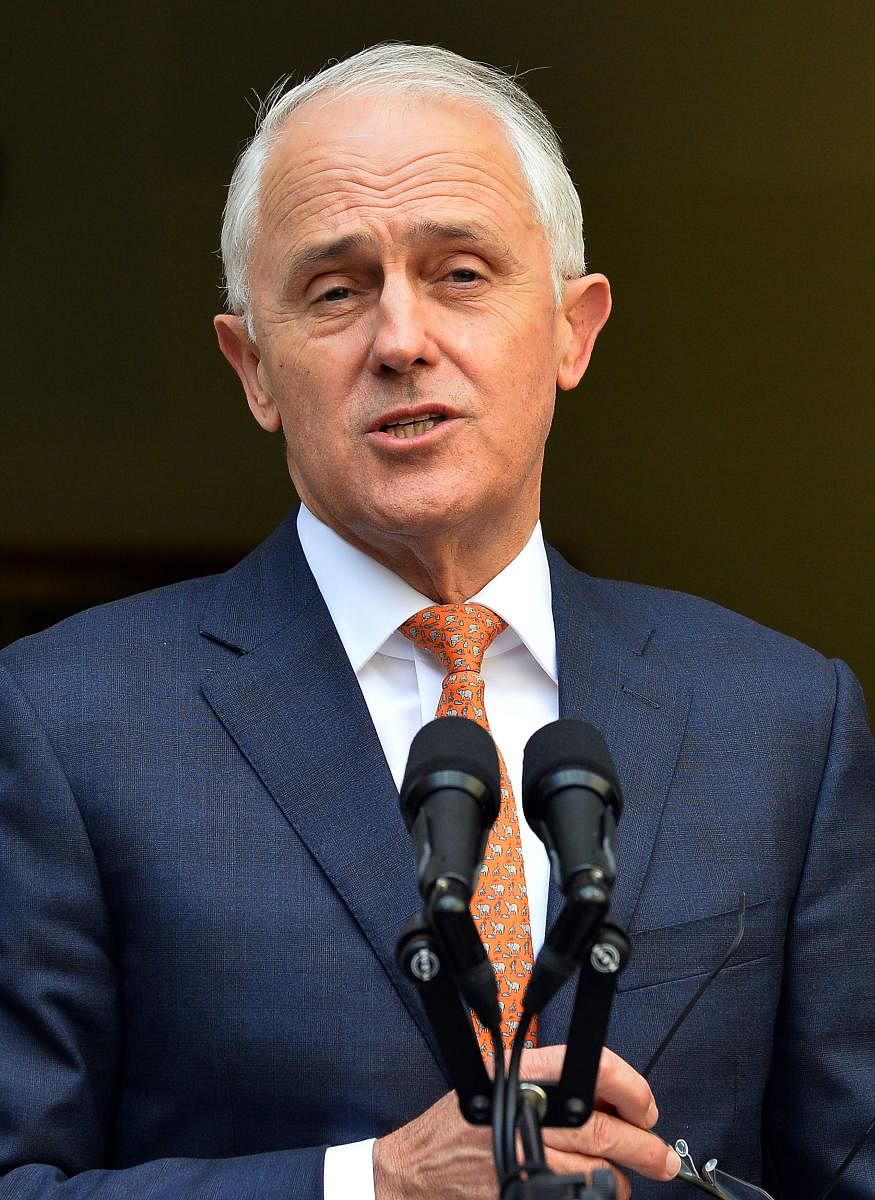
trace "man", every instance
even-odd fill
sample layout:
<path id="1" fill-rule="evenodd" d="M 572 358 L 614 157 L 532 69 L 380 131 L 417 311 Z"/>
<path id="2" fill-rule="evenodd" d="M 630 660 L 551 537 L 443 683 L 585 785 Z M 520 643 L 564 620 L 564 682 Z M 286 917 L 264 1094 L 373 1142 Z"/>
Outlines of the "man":
<path id="1" fill-rule="evenodd" d="M 487 1137 L 461 1120 L 420 1004 L 392 960 L 399 928 L 420 907 L 396 790 L 413 732 L 436 712 L 444 671 L 396 630 L 422 609 L 474 599 L 507 623 L 482 662 L 490 722 L 518 798 L 522 744 L 557 714 L 592 720 L 611 745 L 626 795 L 615 906 L 636 947 L 620 988 L 597 1090 L 598 1112 L 582 1131 L 546 1131 L 551 1164 L 563 1172 L 612 1163 L 622 1195 L 655 1196 L 680 1165 L 667 1143 L 684 1135 L 694 1151 L 794 1196 L 817 1192 L 875 1110 L 875 1056 L 865 955 L 872 929 L 873 748 L 859 691 L 846 668 L 699 600 L 584 578 L 542 545 L 538 521 L 542 459 L 556 392 L 578 384 L 610 305 L 607 280 L 584 274 L 577 203 L 546 119 L 505 77 L 436 48 L 377 47 L 326 71 L 273 108 L 231 182 L 223 242 L 231 312 L 215 319 L 219 341 L 261 426 L 284 434 L 290 473 L 304 507 L 235 570 L 87 613 L 7 651 L 3 659 L 3 972 L 0 990 L 0 1197 L 308 1197 L 495 1196 Z M 746 938 L 661 1060 L 650 1089 L 637 1072 L 733 938 L 741 892 L 747 901 Z M 559 902 L 538 843 L 521 827 L 534 953 Z M 545 1079 L 558 1072 L 572 997 L 562 992 L 544 1012 L 526 1070 Z M 873 1196 L 871 1160 L 860 1154 L 843 1194 Z"/>

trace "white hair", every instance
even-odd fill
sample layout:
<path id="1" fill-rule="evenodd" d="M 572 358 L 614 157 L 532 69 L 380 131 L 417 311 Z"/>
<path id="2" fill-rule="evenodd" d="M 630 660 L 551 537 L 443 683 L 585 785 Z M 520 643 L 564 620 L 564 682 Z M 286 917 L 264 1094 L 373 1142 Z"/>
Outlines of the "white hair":
<path id="1" fill-rule="evenodd" d="M 228 309 L 244 318 L 253 337 L 248 274 L 252 249 L 258 229 L 261 174 L 270 151 L 291 113 L 314 97 L 329 93 L 335 97 L 367 92 L 401 92 L 455 97 L 473 103 L 492 114 L 501 124 L 516 155 L 531 196 L 534 212 L 547 238 L 557 304 L 562 297 L 565 281 L 585 274 L 585 259 L 580 200 L 564 162 L 561 144 L 546 115 L 511 76 L 492 66 L 475 62 L 437 46 L 417 46 L 400 43 L 382 43 L 328 66 L 309 79 L 284 91 L 285 80 L 272 90 L 260 110 L 255 134 L 238 159 L 230 182 L 224 214 L 221 241 Z"/>

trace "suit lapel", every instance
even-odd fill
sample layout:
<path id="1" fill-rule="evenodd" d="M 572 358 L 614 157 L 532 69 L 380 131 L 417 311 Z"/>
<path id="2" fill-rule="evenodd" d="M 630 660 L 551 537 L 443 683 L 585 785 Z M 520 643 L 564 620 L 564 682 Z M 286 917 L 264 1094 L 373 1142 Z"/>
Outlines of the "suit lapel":
<path id="1" fill-rule="evenodd" d="M 394 964 L 395 941 L 406 920 L 421 909 L 409 841 L 398 811 L 398 795 L 356 679 L 301 551 L 292 516 L 252 555 L 221 580 L 202 625 L 203 636 L 238 652 L 202 678 L 203 694 L 353 916 L 440 1064 L 438 1049 L 418 997 Z M 611 598 L 611 586 L 579 574 L 553 551 L 549 552 L 560 677 L 559 715 L 588 721 L 603 733 L 614 758 L 624 794 L 613 908 L 626 928 L 633 922 L 685 726 L 690 697 L 647 647 L 652 629 L 637 626 Z M 542 1043 L 565 1040 L 575 990 L 567 985 L 541 1015 Z M 562 902 L 559 889 L 551 879 L 547 922 L 549 930 Z"/>
<path id="2" fill-rule="evenodd" d="M 689 706 L 689 693 L 647 648 L 653 629 L 638 625 L 612 598 L 612 586 L 575 572 L 557 553 L 549 552 L 559 668 L 559 715 L 589 722 L 602 733 L 613 756 L 625 800 L 618 836 L 618 874 L 613 896 L 613 912 L 627 930 L 633 924 L 637 901 L 644 883 L 685 728 Z M 541 1020 L 541 1041 L 565 1041 L 575 989 L 567 985 L 546 1009 Z M 555 880 L 551 879 L 547 921 L 548 931 L 556 917 L 563 901 Z"/>
<path id="3" fill-rule="evenodd" d="M 395 942 L 406 920 L 422 908 L 416 885 L 412 847 L 399 813 L 398 794 L 355 676 L 301 551 L 292 517 L 275 535 L 224 579 L 202 626 L 204 636 L 244 652 L 202 678 L 205 698 L 350 911 L 437 1058 L 437 1047 L 418 997 L 394 964 Z"/>

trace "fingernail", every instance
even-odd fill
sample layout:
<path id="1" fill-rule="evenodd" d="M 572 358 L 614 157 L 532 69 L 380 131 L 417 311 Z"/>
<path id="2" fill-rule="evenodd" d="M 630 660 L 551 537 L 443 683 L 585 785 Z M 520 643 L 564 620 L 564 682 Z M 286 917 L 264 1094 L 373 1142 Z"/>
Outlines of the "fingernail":
<path id="1" fill-rule="evenodd" d="M 654 1100 L 652 1100 L 646 1116 L 646 1123 L 648 1128 L 649 1128 L 656 1124 L 659 1118 L 659 1112 L 656 1104 Z"/>
<path id="2" fill-rule="evenodd" d="M 680 1170 L 681 1166 L 681 1160 L 676 1151 L 671 1147 L 666 1154 L 666 1169 L 670 1177 L 674 1178 Z"/>

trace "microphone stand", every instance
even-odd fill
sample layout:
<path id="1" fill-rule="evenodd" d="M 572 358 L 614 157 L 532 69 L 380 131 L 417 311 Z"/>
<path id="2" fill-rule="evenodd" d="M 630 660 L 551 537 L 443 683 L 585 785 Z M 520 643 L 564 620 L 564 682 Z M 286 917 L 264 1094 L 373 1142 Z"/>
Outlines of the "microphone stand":
<path id="1" fill-rule="evenodd" d="M 466 1002 L 472 1003 L 471 990 L 454 969 L 454 953 L 440 917 L 440 902 L 429 902 L 422 913 L 407 923 L 397 944 L 396 959 L 403 973 L 418 989 L 465 1119 L 476 1125 L 492 1125 L 494 1153 L 502 1200 L 615 1200 L 614 1176 L 608 1171 L 595 1171 L 591 1185 L 583 1175 L 556 1175 L 545 1165 L 542 1126 L 579 1127 L 591 1116 L 597 1072 L 619 974 L 629 957 L 629 938 L 608 911 L 609 897 L 598 871 L 584 872 L 569 893 L 551 936 L 554 948 L 548 949 L 546 966 L 530 1002 L 531 980 L 524 999 L 524 1015 L 515 1036 L 506 1078 L 501 1035 L 488 1011 L 477 1011 L 491 1035 L 495 1054 L 495 1080 L 490 1079 L 483 1062 Z M 524 1042 L 531 1019 L 579 966 L 580 972 L 561 1073 L 558 1081 L 519 1082 L 519 1071 Z M 455 907 L 452 940 L 480 938 L 466 904 L 464 914 Z M 518 1160 L 517 1133 L 522 1144 L 523 1160 Z"/>
<path id="2" fill-rule="evenodd" d="M 469 1014 L 460 990 L 454 980 L 449 959 L 429 922 L 423 914 L 412 918 L 404 927 L 396 948 L 396 960 L 403 973 L 417 987 L 452 1083 L 457 1093 L 462 1114 L 469 1123 L 482 1126 L 491 1122 L 493 1086 L 485 1067 Z"/>

